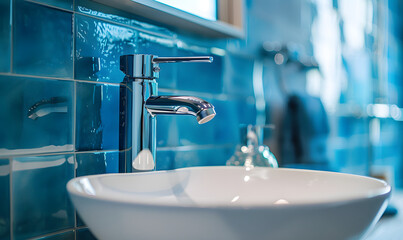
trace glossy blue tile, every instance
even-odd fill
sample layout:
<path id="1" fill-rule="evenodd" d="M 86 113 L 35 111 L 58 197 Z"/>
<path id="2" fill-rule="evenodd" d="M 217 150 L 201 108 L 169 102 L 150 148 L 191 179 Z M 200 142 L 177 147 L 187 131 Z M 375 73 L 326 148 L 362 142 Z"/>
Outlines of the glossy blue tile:
<path id="1" fill-rule="evenodd" d="M 349 117 L 348 116 L 346 117 L 342 116 L 337 119 L 339 125 L 344 127 L 336 129 L 338 130 L 338 135 L 341 137 L 350 137 L 357 134 L 357 135 L 368 134 L 369 129 L 367 124 L 368 124 L 367 119 L 361 118 L 357 118 L 353 116 Z"/>
<path id="2" fill-rule="evenodd" d="M 249 99 L 249 98 L 245 99 L 238 99 L 233 101 L 232 104 L 234 104 L 236 109 L 236 113 L 238 114 L 239 124 L 256 124 L 256 116 L 257 116 L 255 103 L 254 98 Z"/>
<path id="3" fill-rule="evenodd" d="M 75 11 L 80 12 L 78 13 L 89 15 L 87 16 L 92 16 L 121 24 L 124 24 L 134 28 L 143 30 L 165 36 L 172 37 L 176 34 L 166 29 L 146 22 L 150 20 L 140 18 L 140 17 L 127 12 L 122 11 L 115 8 L 104 5 L 91 0 L 75 0 Z"/>
<path id="4" fill-rule="evenodd" d="M 216 55 L 212 54 L 207 51 L 199 51 L 191 49 L 178 48 L 177 56 L 202 56 L 209 55 L 213 56 L 214 60 L 212 63 L 176 63 L 178 70 L 177 89 L 201 92 L 212 93 L 221 93 L 223 89 L 223 83 L 222 79 L 223 75 L 223 57 Z"/>
<path id="5" fill-rule="evenodd" d="M 47 76 L 69 78 L 73 78 L 72 37 L 72 14 L 67 12 L 31 3 L 21 0 L 16 0 L 14 10 L 15 14 L 13 26 L 13 72 L 21 74 Z"/>
<path id="6" fill-rule="evenodd" d="M 198 124 L 195 117 L 186 115 L 182 116 L 168 115 L 161 115 L 157 116 L 157 147 L 168 147 L 194 145 L 203 145 L 236 143 L 238 134 L 238 123 L 239 119 L 235 102 L 204 98 L 206 100 L 213 104 L 217 114 L 212 120 L 204 124 Z M 171 95 L 170 93 L 163 92 L 160 94 Z"/>
<path id="7" fill-rule="evenodd" d="M 168 57 L 175 56 L 176 52 L 176 45 L 173 38 L 166 38 L 155 35 L 148 34 L 140 31 L 137 40 L 137 48 L 136 53 L 141 54 L 149 54 L 158 56 L 163 57 Z M 163 63 L 159 65 L 161 70 L 157 80 L 159 88 L 168 88 L 173 89 L 176 87 L 177 65 L 176 63 Z"/>
<path id="8" fill-rule="evenodd" d="M 175 153 L 174 151 L 166 150 L 158 150 L 157 148 L 156 159 L 156 170 L 170 170 L 174 169 L 175 165 L 174 161 L 175 159 Z"/>
<path id="9" fill-rule="evenodd" d="M 233 148 L 228 147 L 222 148 L 217 148 L 211 147 L 213 148 L 202 149 L 198 149 L 186 151 L 176 151 L 175 153 L 174 164 L 173 169 L 180 168 L 188 167 L 203 166 L 216 166 L 225 165 L 227 160 L 230 158 L 233 153 Z"/>
<path id="10" fill-rule="evenodd" d="M 73 82 L 67 81 L 48 80 L 36 78 L 29 78 L 9 76 L 0 76 L 0 95 L 4 98 L 0 103 L 0 123 L 2 127 L 0 131 L 0 155 L 6 155 L 50 152 L 73 151 L 72 138 L 73 110 Z"/>
<path id="11" fill-rule="evenodd" d="M 25 239 L 38 236 L 57 231 L 74 227 L 74 210 L 67 193 L 66 186 L 67 182 L 74 177 L 74 159 L 73 155 L 56 155 L 52 156 L 22 157 L 14 158 L 12 163 L 13 179 L 12 185 L 13 227 L 13 233 L 14 239 Z"/>
<path id="12" fill-rule="evenodd" d="M 76 154 L 76 175 L 77 177 L 89 175 L 109 173 L 119 173 L 119 152 L 101 152 L 99 153 L 84 153 Z M 77 213 L 77 226 L 83 226 L 84 224 L 80 217 L 79 217 Z"/>
<path id="13" fill-rule="evenodd" d="M 35 2 L 47 5 L 64 9 L 69 10 L 73 10 L 73 0 L 35 0 Z"/>
<path id="14" fill-rule="evenodd" d="M 253 85 L 253 67 L 254 63 L 253 59 L 247 58 L 233 54 L 228 53 L 225 57 L 225 71 L 226 69 L 225 75 L 223 79 L 224 83 L 224 92 L 228 94 L 242 96 L 254 96 Z"/>
<path id="15" fill-rule="evenodd" d="M 239 131 L 238 131 L 240 123 L 240 118 L 238 115 L 241 111 L 241 114 L 248 114 L 248 112 L 243 109 L 237 108 L 236 101 L 230 99 L 222 101 L 220 100 L 211 101 L 215 107 L 216 114 L 215 118 L 210 121 L 211 124 L 214 125 L 214 139 L 213 144 L 219 143 L 220 144 L 231 144 L 236 145 L 239 141 Z"/>
<path id="16" fill-rule="evenodd" d="M 9 239 L 10 237 L 10 166 L 9 159 L 0 159 L 0 215 L 0 239 Z"/>
<path id="17" fill-rule="evenodd" d="M 36 238 L 36 240 L 74 240 L 75 235 L 73 230 L 69 231 L 52 235 L 47 236 L 39 238 Z"/>
<path id="18" fill-rule="evenodd" d="M 93 150 L 117 150 L 119 147 L 119 86 L 115 85 L 84 83 L 77 82 L 76 85 L 77 98 L 76 105 L 76 151 Z"/>
<path id="19" fill-rule="evenodd" d="M 82 15 L 75 15 L 75 29 L 76 33 L 75 46 L 76 44 L 75 57 L 76 62 L 75 69 L 75 78 L 85 80 L 118 83 L 122 82 L 124 75 L 119 68 L 121 54 L 122 55 L 135 53 L 136 49 L 136 43 L 137 31 L 130 28 L 113 24 Z M 87 61 L 84 60 L 90 58 L 98 58 L 99 65 L 97 70 L 92 74 L 82 74 L 91 71 L 88 71 L 89 66 Z"/>
<path id="20" fill-rule="evenodd" d="M 76 154 L 76 163 L 77 161 L 76 175 L 77 177 L 81 176 L 98 174 L 111 173 L 118 173 L 119 156 L 119 152 L 100 152 L 98 153 L 82 153 Z"/>
<path id="21" fill-rule="evenodd" d="M 97 240 L 97 238 L 90 232 L 88 228 L 81 228 L 76 231 L 76 240 Z"/>
<path id="22" fill-rule="evenodd" d="M 10 1 L 0 1 L 0 50 L 1 54 L 0 59 L 0 72 L 9 72 L 10 70 L 10 51 L 11 47 L 10 40 L 10 32 L 11 28 L 10 21 Z"/>

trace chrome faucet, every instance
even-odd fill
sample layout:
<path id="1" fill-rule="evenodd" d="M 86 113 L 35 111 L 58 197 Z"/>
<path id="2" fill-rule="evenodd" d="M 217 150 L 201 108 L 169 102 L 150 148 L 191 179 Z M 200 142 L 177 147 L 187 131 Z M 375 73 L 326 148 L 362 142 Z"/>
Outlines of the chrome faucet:
<path id="1" fill-rule="evenodd" d="M 121 151 L 119 163 L 119 172 L 130 172 L 155 170 L 156 148 L 156 115 L 165 114 L 194 115 L 200 125 L 211 120 L 215 115 L 215 110 L 213 105 L 199 98 L 191 96 L 158 96 L 158 91 L 156 79 L 159 77 L 159 63 L 190 62 L 212 62 L 213 58 L 209 56 L 193 57 L 158 57 L 154 55 L 137 54 L 133 55 L 125 55 L 120 57 L 120 69 L 125 75 L 120 89 L 120 149 L 126 151 Z"/>

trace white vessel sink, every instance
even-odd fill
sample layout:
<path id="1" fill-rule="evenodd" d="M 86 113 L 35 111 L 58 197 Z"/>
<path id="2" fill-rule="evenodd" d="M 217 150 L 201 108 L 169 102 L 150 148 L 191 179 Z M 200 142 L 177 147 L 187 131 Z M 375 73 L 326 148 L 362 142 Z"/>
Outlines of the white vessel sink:
<path id="1" fill-rule="evenodd" d="M 305 239 L 313 240 L 326 239 L 361 239 L 379 219 L 385 208 L 391 189 L 385 182 L 370 178 L 345 174 L 302 170 L 261 168 L 247 169 L 240 167 L 196 167 L 167 171 L 126 174 L 114 174 L 96 175 L 76 178 L 70 181 L 67 186 L 71 198 L 81 217 L 95 236 L 101 240 L 124 239 L 155 240 L 194 240 L 203 239 L 220 240 Z"/>

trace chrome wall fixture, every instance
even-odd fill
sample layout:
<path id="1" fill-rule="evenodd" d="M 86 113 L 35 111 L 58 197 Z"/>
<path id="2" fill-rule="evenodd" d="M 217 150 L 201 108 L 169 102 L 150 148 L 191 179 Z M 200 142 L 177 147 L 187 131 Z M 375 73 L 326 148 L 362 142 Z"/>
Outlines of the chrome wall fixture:
<path id="1" fill-rule="evenodd" d="M 120 144 L 121 153 L 119 167 L 121 172 L 130 172 L 155 170 L 156 148 L 156 115 L 165 114 L 192 115 L 196 117 L 199 124 L 205 123 L 211 120 L 215 115 L 215 111 L 213 105 L 199 98 L 191 96 L 158 96 L 158 91 L 156 79 L 159 77 L 159 63 L 192 62 L 206 62 L 210 63 L 214 60 L 211 56 L 191 57 L 158 57 L 154 55 L 136 54 L 132 55 L 125 55 L 120 57 L 120 70 L 126 75 L 121 85 L 120 92 Z"/>

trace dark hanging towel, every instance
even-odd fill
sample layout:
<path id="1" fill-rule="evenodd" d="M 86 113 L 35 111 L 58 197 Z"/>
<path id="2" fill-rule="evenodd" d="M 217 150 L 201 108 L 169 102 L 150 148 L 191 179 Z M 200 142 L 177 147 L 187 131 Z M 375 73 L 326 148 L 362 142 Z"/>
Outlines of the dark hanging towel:
<path id="1" fill-rule="evenodd" d="M 329 127 L 327 115 L 323 105 L 319 98 L 307 95 L 295 95 L 289 96 L 285 112 L 283 124 L 281 129 L 282 133 L 280 138 L 281 150 L 281 165 L 284 167 L 292 167 L 323 170 L 331 170 L 329 160 L 327 149 L 327 141 L 330 129 Z"/>

